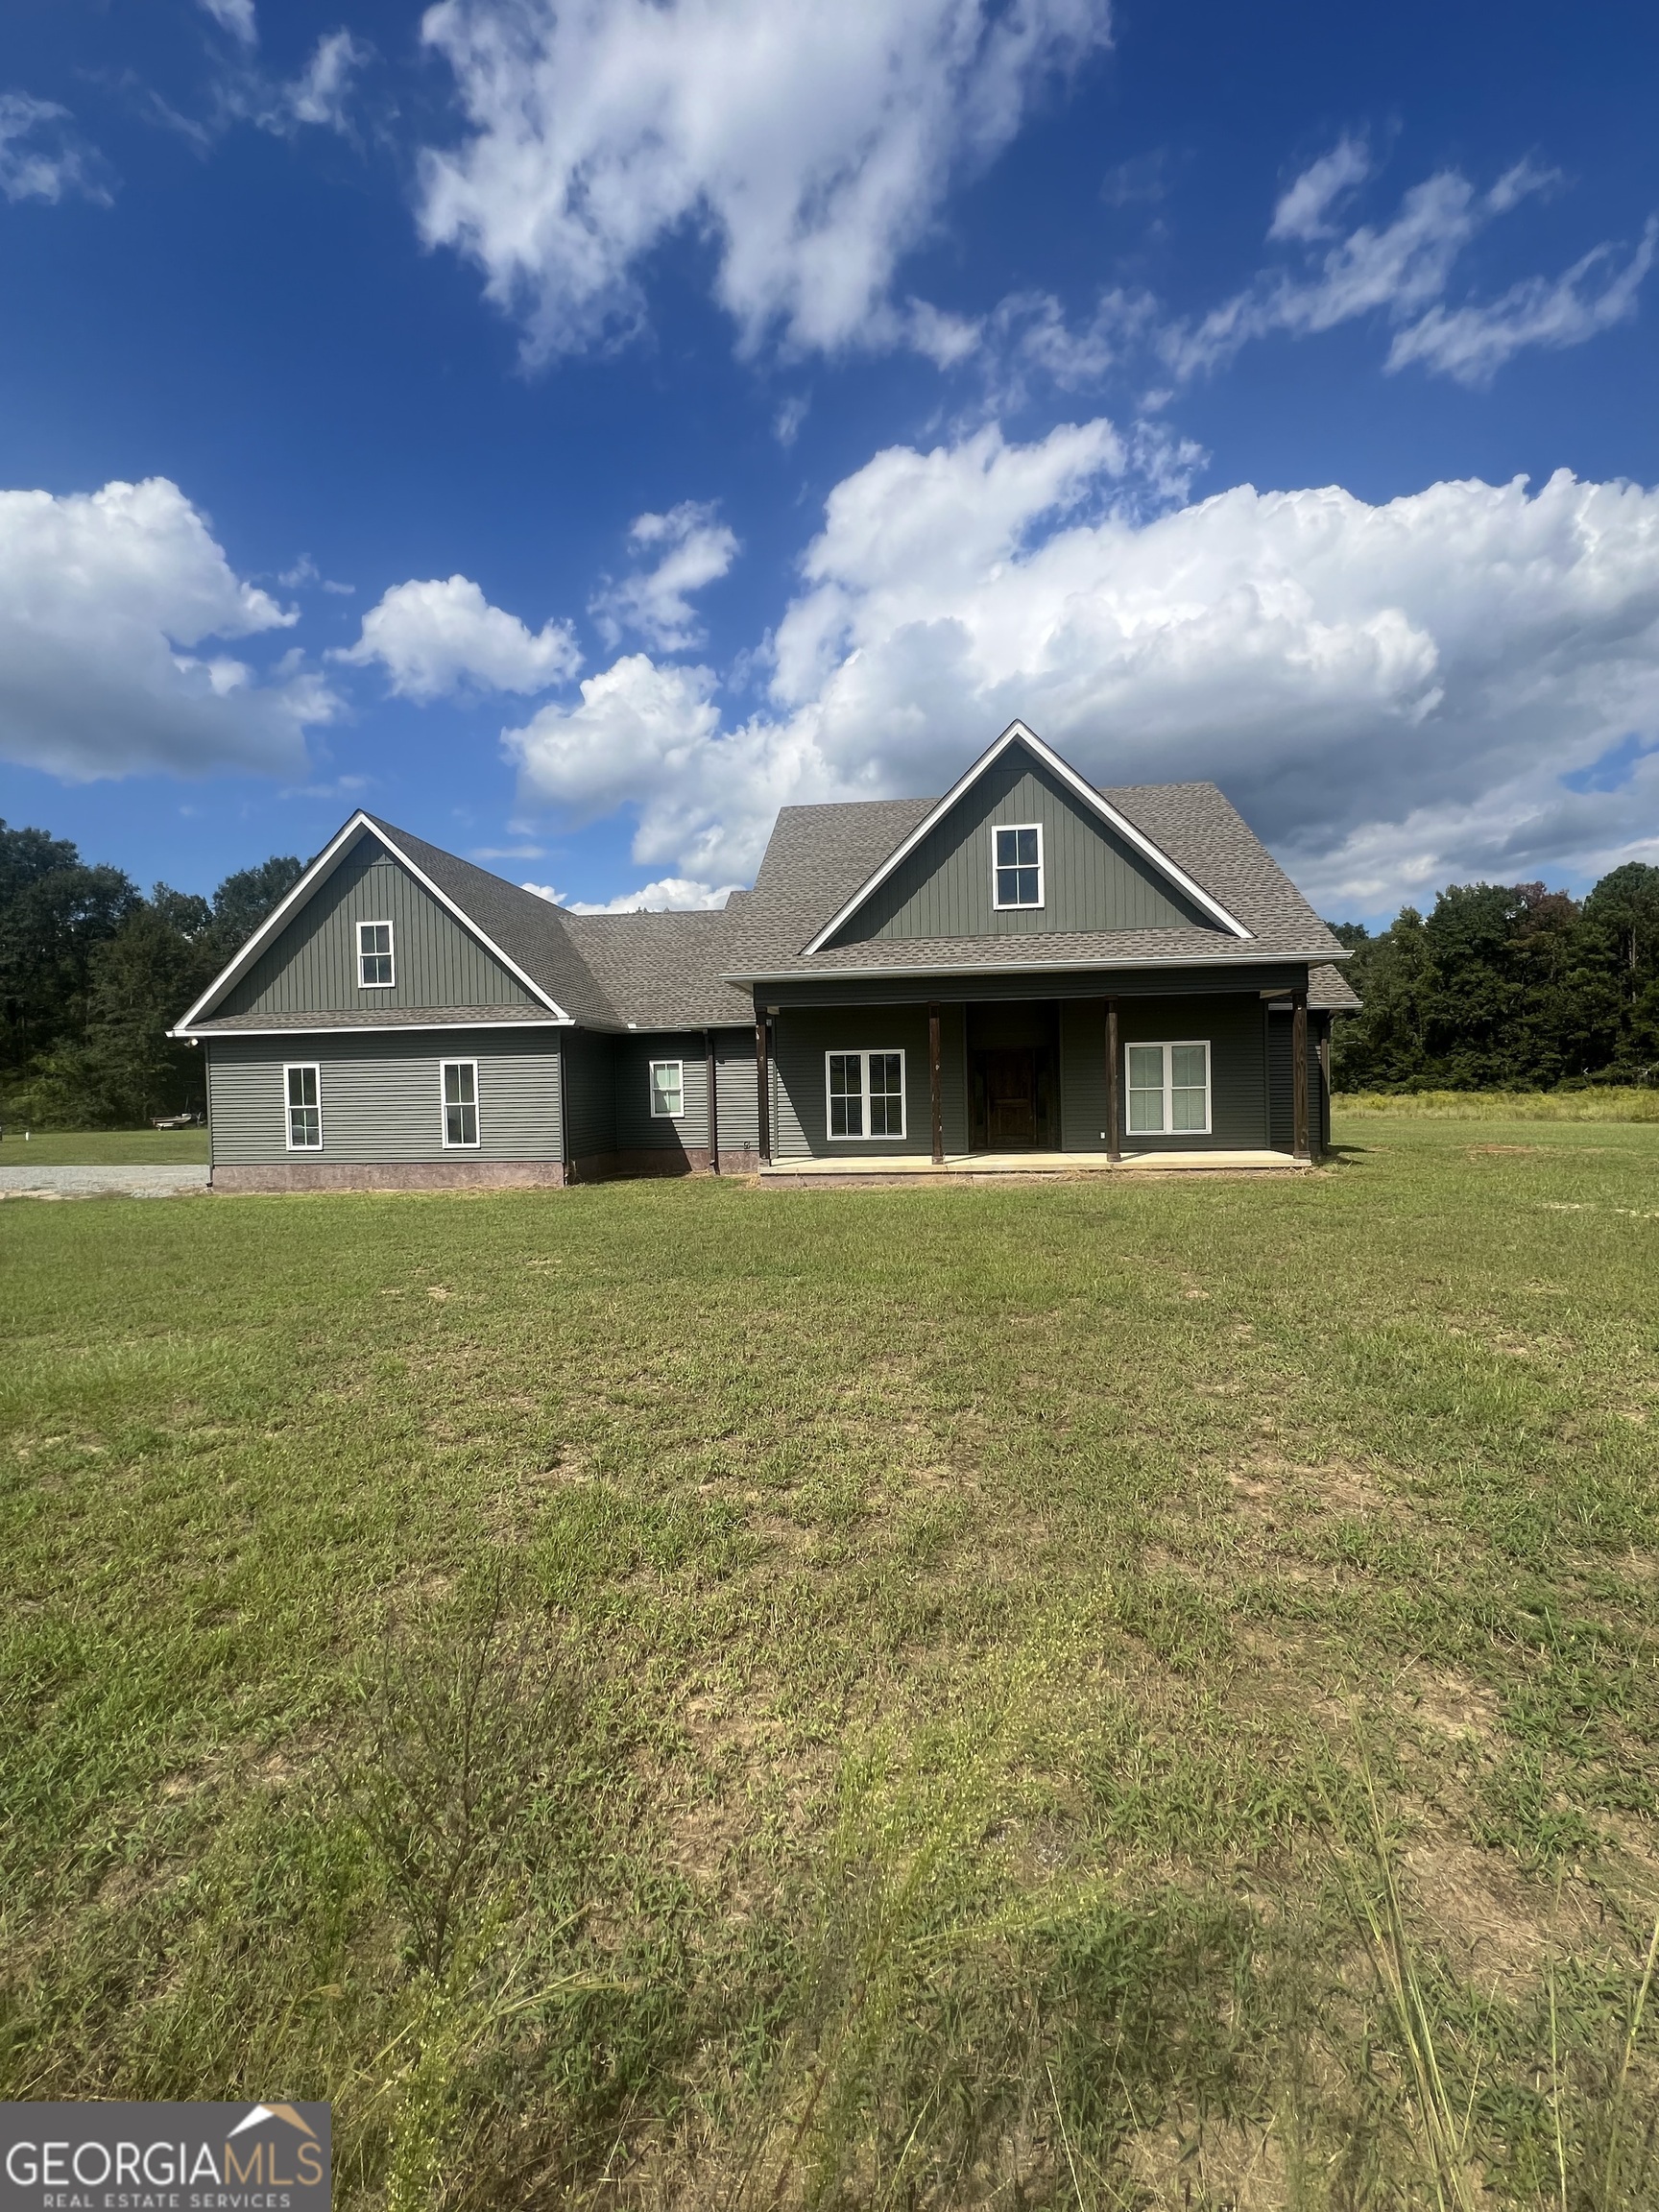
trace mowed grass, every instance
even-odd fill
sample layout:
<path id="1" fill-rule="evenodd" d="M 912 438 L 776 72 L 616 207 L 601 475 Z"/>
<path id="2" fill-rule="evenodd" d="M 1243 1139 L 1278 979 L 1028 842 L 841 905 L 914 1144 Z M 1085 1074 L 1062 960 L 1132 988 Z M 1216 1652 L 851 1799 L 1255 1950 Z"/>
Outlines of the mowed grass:
<path id="1" fill-rule="evenodd" d="M 0 1167 L 22 1168 L 65 1165 L 93 1166 L 149 1165 L 163 1166 L 207 1164 L 208 1137 L 205 1128 L 167 1131 L 146 1130 L 64 1132 L 59 1131 L 30 1132 L 26 1141 L 23 1124 L 9 1120 L 0 1139 Z"/>
<path id="2" fill-rule="evenodd" d="M 778 1193 L 707 1181 L 541 1193 L 12 1206 L 0 1213 L 0 2097 L 331 2097 L 343 2206 L 1544 2206 L 1599 2212 L 1656 2201 L 1659 2024 L 1642 1980 L 1659 1897 L 1659 1129 L 1366 1118 L 1320 1176 Z"/>

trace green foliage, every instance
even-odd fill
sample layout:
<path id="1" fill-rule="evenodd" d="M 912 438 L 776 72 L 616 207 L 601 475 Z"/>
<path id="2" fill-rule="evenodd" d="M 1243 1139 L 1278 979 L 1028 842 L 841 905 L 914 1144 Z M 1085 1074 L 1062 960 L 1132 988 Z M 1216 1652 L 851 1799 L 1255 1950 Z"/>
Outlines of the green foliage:
<path id="1" fill-rule="evenodd" d="M 1338 1091 L 1407 1092 L 1427 1089 L 1530 1091 L 1575 1082 L 1643 1084 L 1659 1080 L 1659 868 L 1634 862 L 1604 877 L 1582 903 L 1539 883 L 1455 885 L 1441 891 L 1428 918 L 1408 906 L 1377 937 L 1358 925 L 1336 925 L 1336 934 L 1354 954 L 1344 973 L 1363 1001 L 1362 1011 L 1336 1023 L 1333 1052 L 1333 1080 Z"/>
<path id="2" fill-rule="evenodd" d="M 201 1056 L 165 1033 L 302 872 L 298 858 L 280 856 L 224 879 L 210 902 L 158 883 L 147 901 L 118 869 L 84 867 L 74 845 L 33 829 L 12 830 L 0 823 L 0 1100 L 6 1119 L 42 1127 L 105 1127 L 139 1124 L 159 1114 L 205 1109 Z"/>

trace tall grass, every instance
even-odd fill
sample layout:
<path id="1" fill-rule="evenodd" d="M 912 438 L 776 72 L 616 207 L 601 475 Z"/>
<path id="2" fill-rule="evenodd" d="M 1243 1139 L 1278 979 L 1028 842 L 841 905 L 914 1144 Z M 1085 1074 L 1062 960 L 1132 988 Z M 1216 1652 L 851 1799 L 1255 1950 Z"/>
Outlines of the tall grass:
<path id="1" fill-rule="evenodd" d="M 1332 1100 L 1337 1115 L 1380 1114 L 1472 1120 L 1533 1119 L 1554 1121 L 1659 1122 L 1659 1087 L 1607 1086 L 1575 1091 L 1428 1091 L 1397 1094 L 1339 1093 Z"/>

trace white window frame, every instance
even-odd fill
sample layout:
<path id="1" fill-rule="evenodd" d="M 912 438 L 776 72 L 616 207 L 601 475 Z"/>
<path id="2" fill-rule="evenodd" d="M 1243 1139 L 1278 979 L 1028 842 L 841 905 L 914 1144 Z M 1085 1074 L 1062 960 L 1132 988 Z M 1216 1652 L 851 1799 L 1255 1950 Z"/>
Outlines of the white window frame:
<path id="1" fill-rule="evenodd" d="M 906 1139 L 908 1101 L 905 1050 L 902 1047 L 887 1046 L 864 1049 L 847 1048 L 825 1052 L 826 1141 L 831 1142 L 902 1142 Z M 899 1131 L 873 1132 L 870 1128 L 870 1061 L 876 1057 L 899 1059 L 901 1124 Z M 830 1062 L 836 1059 L 856 1060 L 859 1064 L 861 1118 L 866 1126 L 856 1134 L 832 1134 L 832 1095 L 830 1088 Z"/>
<path id="2" fill-rule="evenodd" d="M 992 824 L 992 873 L 991 885 L 994 909 L 999 911 L 1036 912 L 1044 909 L 1046 902 L 1046 876 L 1043 827 L 1041 823 Z M 1003 832 L 1014 832 L 1023 830 L 1034 831 L 1037 839 L 1037 898 L 1033 902 L 1018 901 L 1004 902 L 998 895 L 998 836 Z"/>
<path id="3" fill-rule="evenodd" d="M 1126 1041 L 1123 1047 L 1124 1141 L 1149 1137 L 1166 1140 L 1212 1135 L 1213 1131 L 1213 1052 L 1210 1039 L 1174 1039 L 1170 1040 L 1136 1039 Z M 1163 1056 L 1163 1128 L 1156 1131 L 1137 1131 L 1130 1126 L 1131 1087 L 1130 1082 L 1130 1051 L 1137 1049 L 1159 1049 Z M 1173 1114 L 1172 1052 L 1182 1047 L 1200 1047 L 1204 1053 L 1204 1100 L 1205 1116 L 1202 1128 L 1176 1130 L 1172 1127 Z"/>
<path id="4" fill-rule="evenodd" d="M 376 920 L 359 921 L 356 925 L 358 985 L 360 989 L 390 989 L 396 986 L 395 928 L 390 917 Z M 365 951 L 364 931 L 383 927 L 387 932 L 387 949 L 384 953 Z M 392 971 L 383 980 L 370 981 L 365 974 L 365 962 L 371 958 L 386 958 Z"/>
<path id="5" fill-rule="evenodd" d="M 442 1144 L 444 1149 L 478 1149 L 481 1144 L 481 1105 L 477 1059 L 453 1058 L 441 1060 L 439 1068 L 439 1094 Z M 448 1114 L 450 1103 L 446 1095 L 446 1073 L 452 1068 L 470 1069 L 472 1081 L 471 1104 L 474 1118 L 475 1137 L 470 1141 L 451 1141 L 448 1132 Z M 458 1105 L 465 1106 L 469 1101 L 456 1101 Z"/>
<path id="6" fill-rule="evenodd" d="M 650 1118 L 679 1120 L 685 1118 L 685 1062 L 680 1059 L 652 1059 L 648 1066 L 648 1099 Z M 670 1068 L 677 1070 L 677 1085 L 680 1104 L 677 1110 L 670 1112 L 660 1107 L 656 1082 L 657 1070 Z"/>
<path id="7" fill-rule="evenodd" d="M 291 1151 L 319 1152 L 324 1149 L 324 1133 L 320 1063 L 283 1063 L 282 1068 L 282 1107 L 284 1118 L 286 1149 Z M 308 1109 L 295 1106 L 291 1099 L 289 1078 L 294 1072 L 310 1073 L 315 1079 L 316 1092 L 317 1140 L 315 1144 L 296 1143 L 294 1140 L 294 1113 Z"/>

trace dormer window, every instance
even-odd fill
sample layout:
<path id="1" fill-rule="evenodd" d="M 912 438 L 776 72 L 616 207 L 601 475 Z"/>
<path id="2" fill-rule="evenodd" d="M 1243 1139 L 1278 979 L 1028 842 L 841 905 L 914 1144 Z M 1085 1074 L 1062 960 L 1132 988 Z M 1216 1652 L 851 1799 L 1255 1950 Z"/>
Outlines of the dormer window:
<path id="1" fill-rule="evenodd" d="M 394 984 L 393 925 L 390 921 L 359 922 L 357 928 L 359 977 L 360 986 L 367 988 L 390 987 Z"/>
<path id="2" fill-rule="evenodd" d="M 1041 825 L 995 826 L 994 830 L 994 904 L 997 909 L 1033 909 L 1045 905 Z"/>

